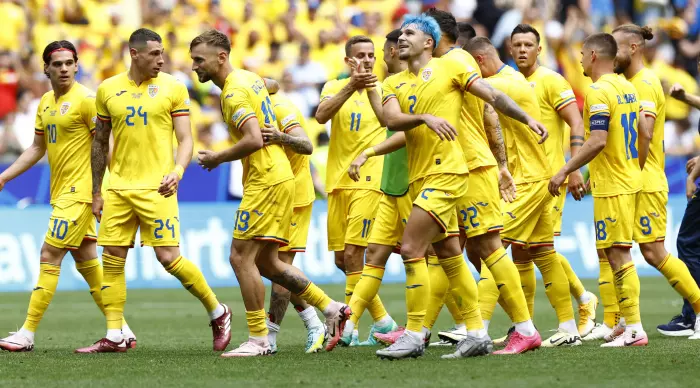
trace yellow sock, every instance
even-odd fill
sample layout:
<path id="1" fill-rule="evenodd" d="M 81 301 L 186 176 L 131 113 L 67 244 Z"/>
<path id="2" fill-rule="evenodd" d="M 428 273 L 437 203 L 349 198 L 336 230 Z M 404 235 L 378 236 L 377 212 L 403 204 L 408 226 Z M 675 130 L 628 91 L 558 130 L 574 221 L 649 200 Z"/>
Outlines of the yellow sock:
<path id="1" fill-rule="evenodd" d="M 36 332 L 38 326 L 42 318 L 52 299 L 55 292 L 60 274 L 60 266 L 48 263 L 40 263 L 40 271 L 37 283 L 31 295 L 26 319 L 23 328 L 32 332 Z"/>
<path id="2" fill-rule="evenodd" d="M 669 253 L 661 264 L 657 268 L 666 278 L 671 285 L 682 297 L 690 302 L 696 314 L 700 313 L 700 289 L 692 277 L 686 265 L 679 259 Z"/>
<path id="3" fill-rule="evenodd" d="M 576 274 L 573 270 L 569 262 L 566 257 L 557 252 L 557 256 L 566 275 L 569 283 L 569 287 L 571 295 L 578 301 L 585 292 L 585 289 L 582 283 Z"/>
<path id="4" fill-rule="evenodd" d="M 508 316 L 511 322 L 515 322 L 511 311 L 510 307 L 506 304 L 502 294 L 501 293 L 498 299 L 498 303 L 506 313 Z"/>
<path id="5" fill-rule="evenodd" d="M 440 263 L 450 283 L 450 291 L 461 309 L 468 331 L 475 331 L 483 329 L 483 322 L 479 306 L 478 287 L 461 253 L 459 255 L 449 258 L 441 259 Z"/>
<path id="6" fill-rule="evenodd" d="M 456 303 L 451 293 L 447 292 L 443 301 L 445 306 L 446 306 L 454 321 L 456 325 L 465 324 L 466 326 L 465 320 L 459 307 Z"/>
<path id="7" fill-rule="evenodd" d="M 515 323 L 525 322 L 531 319 L 529 305 L 524 293 L 518 269 L 514 263 L 509 258 L 505 249 L 501 247 L 484 259 L 484 264 L 488 267 L 497 287 L 497 293 L 493 296 L 495 304 L 500 294 L 503 299 L 503 305 L 507 306 L 506 310 Z M 531 272 L 534 276 L 534 267 Z M 533 310 L 534 308 L 534 298 L 533 300 Z"/>
<path id="8" fill-rule="evenodd" d="M 485 263 L 482 262 L 481 268 L 480 279 L 478 282 L 479 304 L 482 317 L 485 320 L 491 320 L 497 302 L 500 294 L 496 283 L 491 272 Z"/>
<path id="9" fill-rule="evenodd" d="M 367 306 L 367 310 L 370 314 L 374 322 L 378 322 L 379 321 L 388 315 L 388 313 L 385 308 L 377 292 L 377 294 L 372 299 Z"/>
<path id="10" fill-rule="evenodd" d="M 430 294 L 425 319 L 423 323 L 424 327 L 431 329 L 437 319 L 442 308 L 443 303 L 449 287 L 449 281 L 437 257 L 430 254 L 427 258 L 427 265 L 430 282 Z"/>
<path id="11" fill-rule="evenodd" d="M 326 293 L 313 283 L 309 282 L 305 289 L 297 295 L 311 305 L 317 308 L 323 312 L 328 307 L 332 300 Z"/>
<path id="12" fill-rule="evenodd" d="M 604 324 L 612 329 L 619 321 L 620 317 L 620 311 L 617 299 L 613 273 L 607 257 L 599 257 L 599 264 L 600 268 L 599 277 L 599 291 L 604 311 Z"/>
<path id="13" fill-rule="evenodd" d="M 358 271 L 356 272 L 352 272 L 346 273 L 345 301 L 348 305 L 352 296 L 356 286 L 359 281 L 363 271 Z"/>
<path id="14" fill-rule="evenodd" d="M 249 335 L 252 337 L 263 338 L 268 335 L 268 329 L 266 323 L 266 315 L 264 309 L 253 311 L 246 311 L 246 319 L 249 331 Z"/>
<path id="15" fill-rule="evenodd" d="M 623 316 L 627 325 L 636 324 L 641 323 L 640 310 L 639 311 L 640 283 L 639 278 L 633 262 L 629 262 L 622 265 L 619 270 L 614 273 L 615 281 L 615 286 L 618 292 L 619 298 L 618 302 Z"/>
<path id="16" fill-rule="evenodd" d="M 126 259 L 106 254 L 103 254 L 102 258 L 103 264 L 103 278 L 101 291 L 107 325 L 107 329 L 121 329 L 123 321 L 123 313 L 126 300 L 126 285 L 124 268 Z"/>
<path id="17" fill-rule="evenodd" d="M 199 299 L 204 306 L 207 312 L 212 312 L 219 306 L 219 302 L 213 291 L 209 286 L 199 268 L 191 262 L 182 256 L 178 256 L 166 269 L 171 275 L 175 276 L 190 293 Z"/>
<path id="18" fill-rule="evenodd" d="M 560 324 L 574 319 L 573 308 L 569 290 L 569 286 L 567 277 L 554 250 L 539 253 L 531 256 L 533 261 L 540 271 L 545 285 L 545 292 L 552 306 L 555 310 L 557 316 Z"/>
<path id="19" fill-rule="evenodd" d="M 428 304 L 428 298 L 430 294 L 430 282 L 426 263 L 424 258 L 413 258 L 415 259 L 404 260 L 404 265 L 406 273 L 406 297 L 407 319 L 406 329 L 413 332 L 421 332 Z"/>
<path id="20" fill-rule="evenodd" d="M 377 294 L 381 284 L 385 270 L 384 267 L 375 266 L 366 264 L 363 269 L 361 277 L 355 287 L 355 289 L 349 303 L 350 308 L 353 313 L 350 318 L 351 321 L 356 324 L 366 309 L 369 303 Z"/>
<path id="21" fill-rule="evenodd" d="M 97 258 L 82 262 L 75 262 L 76 268 L 85 280 L 89 286 L 90 293 L 96 304 L 103 314 L 105 314 L 104 306 L 102 300 L 101 288 L 103 279 L 103 273 L 101 264 Z M 123 326 L 127 324 L 124 318 L 122 322 Z"/>
<path id="22" fill-rule="evenodd" d="M 536 279 L 533 261 L 529 261 L 525 263 L 515 263 L 516 268 L 518 270 L 522 289 L 526 302 L 529 314 L 531 318 L 534 318 L 534 304 L 536 288 Z"/>

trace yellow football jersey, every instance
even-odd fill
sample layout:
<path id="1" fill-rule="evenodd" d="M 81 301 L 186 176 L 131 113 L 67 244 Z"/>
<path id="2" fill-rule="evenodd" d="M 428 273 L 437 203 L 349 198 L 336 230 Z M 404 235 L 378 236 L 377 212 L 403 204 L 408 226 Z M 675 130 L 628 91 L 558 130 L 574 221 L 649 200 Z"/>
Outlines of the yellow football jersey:
<path id="1" fill-rule="evenodd" d="M 605 74 L 596 82 L 589 86 L 585 99 L 584 110 L 584 123 L 587 139 L 592 130 L 608 130 L 606 145 L 601 153 L 596 156 L 589 164 L 593 197 L 605 197 L 638 192 L 642 188 L 641 173 L 638 158 L 638 137 L 637 132 L 639 116 L 642 112 L 634 86 L 622 77 L 612 74 Z"/>
<path id="2" fill-rule="evenodd" d="M 538 66 L 534 73 L 529 77 L 526 78 L 535 91 L 540 109 L 540 121 L 548 129 L 549 137 L 544 144 L 548 160 L 553 172 L 558 172 L 565 164 L 564 149 L 565 141 L 564 136 L 568 125 L 558 113 L 562 109 L 568 105 L 576 103 L 576 99 L 574 93 L 570 84 L 558 73 L 542 66 Z"/>
<path id="3" fill-rule="evenodd" d="M 285 146 L 285 152 L 291 166 L 294 175 L 295 187 L 295 192 L 294 207 L 303 207 L 313 202 L 315 198 L 315 194 L 310 167 L 310 156 L 297 153 Z M 289 133 L 293 128 L 298 127 L 306 130 L 306 122 L 303 116 L 299 110 L 288 98 L 278 93 L 270 96 L 273 106 L 273 110 L 277 118 L 278 127 L 282 132 Z"/>
<path id="4" fill-rule="evenodd" d="M 330 193 L 335 189 L 369 189 L 379 191 L 383 167 L 383 156 L 370 158 L 361 170 L 361 179 L 357 182 L 353 181 L 346 172 L 354 159 L 364 150 L 380 143 L 386 138 L 385 129 L 380 124 L 371 106 L 367 93 L 363 91 L 362 93 L 356 92 L 349 98 L 332 118 L 326 178 L 326 192 Z M 322 102 L 331 98 L 337 93 L 348 83 L 349 79 L 327 81 L 323 88 L 320 100 Z M 377 85 L 377 89 L 381 97 L 381 85 Z"/>
<path id="5" fill-rule="evenodd" d="M 538 144 L 540 137 L 536 134 L 526 125 L 499 112 L 499 120 L 502 127 L 508 162 L 508 167 L 516 184 L 535 182 L 550 178 L 552 174 L 544 144 Z M 529 115 L 536 120 L 540 120 L 540 110 L 536 95 L 523 75 L 507 65 L 503 65 L 499 72 L 486 79 L 492 86 L 506 94 Z"/>
<path id="6" fill-rule="evenodd" d="M 653 71 L 647 68 L 644 68 L 629 80 L 637 91 L 640 104 L 644 112 L 644 115 L 654 117 L 656 121 L 653 130 L 653 136 L 650 143 L 649 154 L 642 172 L 642 180 L 643 184 L 642 191 L 648 192 L 663 191 L 668 191 L 668 185 L 665 173 L 664 129 L 666 105 L 665 96 L 659 79 Z"/>
<path id="7" fill-rule="evenodd" d="M 458 129 L 458 136 L 467 137 L 467 130 L 459 125 L 461 118 L 461 109 L 463 102 L 463 93 L 480 77 L 476 69 L 462 62 L 443 58 L 432 58 L 415 76 L 407 69 L 389 77 L 384 82 L 383 104 L 393 98 L 397 99 L 404 113 L 413 114 L 428 114 L 445 119 Z M 406 132 L 409 175 L 409 183 L 433 174 L 464 174 L 469 172 L 464 153 L 459 141 L 442 140 L 424 123 Z"/>
<path id="8" fill-rule="evenodd" d="M 56 100 L 52 90 L 43 95 L 38 106 L 35 124 L 35 134 L 44 136 L 47 149 L 51 178 L 51 205 L 60 200 L 67 200 L 92 203 L 91 143 L 96 121 L 95 96 L 93 92 L 83 85 L 76 82 L 67 93 Z"/>
<path id="9" fill-rule="evenodd" d="M 465 92 L 461 112 L 460 126 L 466 128 L 467 132 L 467 136 L 459 136 L 458 138 L 467 159 L 469 170 L 473 170 L 485 166 L 494 166 L 498 164 L 490 149 L 484 126 L 483 116 L 484 114 L 484 101 L 470 93 Z M 473 69 L 481 76 L 478 65 L 472 56 L 468 52 L 457 47 L 449 50 L 443 57 L 463 62 Z"/>
<path id="10" fill-rule="evenodd" d="M 96 98 L 97 118 L 102 121 L 110 121 L 114 138 L 113 156 L 110 165 L 110 189 L 157 189 L 164 176 L 170 173 L 174 169 L 173 136 L 174 132 L 173 117 L 189 115 L 190 100 L 185 85 L 170 74 L 160 72 L 158 76 L 138 85 L 128 77 L 128 73 L 119 74 L 104 81 L 99 85 Z"/>
<path id="11" fill-rule="evenodd" d="M 228 125 L 230 134 L 235 143 L 242 139 L 242 135 L 239 129 L 247 121 L 256 117 L 261 128 L 266 123 L 277 127 L 277 121 L 270 97 L 263 81 L 257 74 L 236 68 L 226 79 L 221 95 L 222 114 Z M 281 145 L 267 145 L 242 160 L 243 168 L 243 181 L 244 191 L 263 189 L 294 178 L 290 164 Z"/>

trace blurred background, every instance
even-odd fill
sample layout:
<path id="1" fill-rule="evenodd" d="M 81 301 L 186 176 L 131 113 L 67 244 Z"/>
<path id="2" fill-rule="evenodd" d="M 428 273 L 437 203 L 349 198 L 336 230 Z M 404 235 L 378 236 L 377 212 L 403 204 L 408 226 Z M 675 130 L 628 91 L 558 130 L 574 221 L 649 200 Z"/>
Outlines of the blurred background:
<path id="1" fill-rule="evenodd" d="M 315 146 L 312 162 L 323 183 L 330 126 L 319 125 L 313 118 L 322 85 L 328 80 L 348 76 L 344 61 L 344 43 L 351 35 L 364 34 L 374 39 L 377 61 L 375 72 L 383 79 L 385 72 L 381 51 L 386 34 L 401 24 L 404 16 L 435 7 L 451 11 L 459 21 L 471 22 L 479 35 L 490 37 L 506 61 L 514 65 L 509 52 L 509 33 L 520 22 L 533 24 L 543 37 L 540 63 L 563 74 L 574 88 L 580 108 L 583 104 L 583 92 L 591 80 L 583 76 L 579 61 L 581 41 L 589 34 L 630 22 L 653 27 L 655 38 L 645 46 L 648 65 L 656 71 L 666 89 L 678 82 L 690 93 L 698 94 L 697 58 L 700 53 L 700 6 L 696 0 L 310 0 L 0 0 L 3 29 L 0 35 L 0 171 L 13 161 L 33 140 L 33 123 L 40 97 L 50 88 L 40 55 L 47 43 L 64 38 L 75 43 L 79 53 L 78 81 L 95 90 L 102 80 L 127 70 L 129 63 L 127 41 L 131 31 L 143 26 L 157 31 L 163 38 L 167 56 L 164 69 L 186 83 L 192 100 L 191 115 L 196 157 L 198 149 L 218 150 L 231 146 L 219 109 L 219 89 L 211 83 L 200 84 L 192 72 L 188 49 L 191 38 L 212 27 L 228 34 L 233 44 L 231 58 L 234 65 L 280 81 L 282 89 L 309 119 L 306 129 Z M 195 207 L 217 201 L 219 209 L 210 209 L 226 232 L 221 240 L 230 242 L 230 219 L 242 193 L 240 163 L 235 162 L 208 173 L 198 168 L 189 168 L 179 192 L 184 226 L 191 210 L 192 225 L 201 221 L 211 227 L 211 219 Z M 700 152 L 699 113 L 669 97 L 667 101 L 665 143 L 670 193 L 684 193 L 686 159 Z M 36 166 L 0 191 L 0 203 L 23 208 L 32 204 L 48 204 L 49 170 L 45 164 Z M 316 244 L 317 253 L 306 255 L 329 274 L 337 272 L 325 259 L 325 203 L 318 200 L 315 210 L 310 245 Z M 579 222 L 585 232 L 590 230 L 590 205 L 571 205 L 567 202 L 566 220 L 563 234 L 575 235 L 572 249 L 586 241 L 576 229 Z M 48 210 L 39 207 L 36 224 L 29 228 L 40 244 Z M 672 197 L 671 205 L 679 222 L 685 203 L 683 197 Z M 29 213 L 4 210 L 4 217 L 27 218 Z M 3 282 L 3 256 L 9 251 L 0 249 L 0 286 Z M 673 214 L 669 215 L 669 236 L 675 235 Z M 22 250 L 20 231 L 10 230 Z M 593 249 L 589 270 L 598 267 Z M 215 271 L 226 271 L 227 261 Z M 31 286 L 31 279 L 17 283 Z M 183 228 L 183 240 L 191 239 Z M 589 254 L 582 251 L 580 263 Z M 17 223 L 6 227 L 18 229 Z"/>

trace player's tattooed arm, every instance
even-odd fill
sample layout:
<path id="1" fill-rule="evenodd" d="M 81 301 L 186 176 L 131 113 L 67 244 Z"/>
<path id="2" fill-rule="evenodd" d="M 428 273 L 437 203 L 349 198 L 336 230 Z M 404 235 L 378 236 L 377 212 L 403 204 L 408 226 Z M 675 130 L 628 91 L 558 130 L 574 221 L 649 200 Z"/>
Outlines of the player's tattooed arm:
<path id="1" fill-rule="evenodd" d="M 578 107 L 575 103 L 570 103 L 558 111 L 559 116 L 568 124 L 571 129 L 570 140 L 570 151 L 572 157 L 576 156 L 584 143 L 585 138 L 584 136 L 585 132 L 583 122 Z M 580 171 L 576 170 L 569 175 L 568 190 L 577 201 L 582 199 L 586 191 L 585 182 Z"/>
<path id="2" fill-rule="evenodd" d="M 541 137 L 540 143 L 544 142 L 548 136 L 546 128 L 536 120 L 531 117 L 523 110 L 507 95 L 501 91 L 494 88 L 486 81 L 482 79 L 477 79 L 471 86 L 468 91 L 494 107 L 498 111 L 505 115 L 529 126 L 531 130 Z"/>
<path id="3" fill-rule="evenodd" d="M 550 193 L 554 196 L 559 196 L 560 194 L 559 188 L 563 183 L 568 175 L 577 170 L 591 161 L 603 150 L 607 143 L 608 131 L 606 130 L 599 129 L 591 131 L 589 138 L 583 145 L 578 153 L 567 162 L 562 168 L 562 169 L 553 176 L 550 181 L 549 188 Z"/>
<path id="4" fill-rule="evenodd" d="M 111 121 L 103 121 L 98 119 L 96 123 L 95 134 L 91 148 L 92 186 L 92 196 L 101 194 L 102 183 L 108 160 L 110 136 L 112 129 L 112 125 Z"/>
<path id="5" fill-rule="evenodd" d="M 264 128 L 261 128 L 263 139 L 266 144 L 280 144 L 291 149 L 297 154 L 310 155 L 313 153 L 313 146 L 304 129 L 300 126 L 293 127 L 288 133 L 281 132 L 275 127 L 267 123 Z"/>
<path id="6" fill-rule="evenodd" d="M 484 104 L 484 126 L 491 151 L 497 161 L 500 168 L 507 168 L 507 157 L 502 132 L 498 118 L 498 114 L 490 104 Z"/>

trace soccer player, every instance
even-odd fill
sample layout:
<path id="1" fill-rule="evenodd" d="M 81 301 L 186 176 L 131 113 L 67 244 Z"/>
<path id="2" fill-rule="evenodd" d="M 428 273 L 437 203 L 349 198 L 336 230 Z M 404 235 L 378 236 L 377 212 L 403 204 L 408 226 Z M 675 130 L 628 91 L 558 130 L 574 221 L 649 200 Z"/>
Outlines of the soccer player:
<path id="1" fill-rule="evenodd" d="M 153 31 L 141 28 L 133 32 L 128 40 L 132 62 L 128 71 L 105 80 L 99 85 L 96 100 L 97 120 L 95 140 L 92 145 L 92 212 L 100 223 L 98 244 L 104 247 L 102 258 L 104 270 L 102 293 L 107 319 L 107 335 L 89 347 L 77 349 L 76 353 L 126 352 L 125 342 L 120 329 L 126 300 L 125 262 L 129 248 L 133 245 L 136 232 L 140 229 L 142 244 L 153 247 L 157 259 L 169 273 L 176 277 L 188 291 L 201 301 L 210 317 L 213 334 L 213 350 L 224 350 L 230 341 L 230 309 L 219 302 L 197 266 L 182 256 L 179 247 L 180 226 L 176 192 L 185 170 L 191 159 L 193 146 L 189 116 L 189 99 L 186 87 L 169 74 L 159 72 L 163 64 L 163 47 L 161 37 Z M 110 165 L 110 178 L 105 200 L 101 197 L 101 186 L 106 167 L 110 133 L 114 136 L 114 150 Z M 177 151 L 173 162 L 172 138 L 174 133 L 178 141 Z"/>
<path id="2" fill-rule="evenodd" d="M 564 149 L 564 135 L 567 123 L 571 129 L 570 142 L 571 155 L 575 155 L 583 144 L 584 134 L 583 124 L 573 91 L 569 83 L 558 73 L 538 64 L 538 57 L 541 50 L 539 32 L 529 24 L 518 24 L 511 33 L 511 55 L 515 60 L 519 70 L 534 89 L 538 100 L 542 122 L 549 130 L 550 138 L 544 143 L 548 161 L 553 171 L 557 171 L 565 164 Z M 581 337 L 588 335 L 595 327 L 595 316 L 598 300 L 595 295 L 587 291 L 565 257 L 556 253 L 568 278 L 570 292 L 578 302 L 579 308 L 578 332 Z M 576 200 L 580 200 L 585 193 L 585 184 L 581 172 L 576 170 L 568 177 L 568 190 Z M 555 198 L 553 211 L 555 219 L 554 228 L 554 236 L 560 236 L 564 204 L 566 196 L 566 187 L 562 187 L 562 195 Z M 526 283 L 534 286 L 537 282 L 532 278 Z M 534 278 L 534 272 L 530 270 L 529 275 Z M 534 297 L 534 293 L 528 293 L 528 297 Z"/>
<path id="3" fill-rule="evenodd" d="M 222 113 L 229 127 L 229 132 L 235 142 L 234 146 L 224 151 L 216 152 L 207 150 L 199 151 L 198 159 L 201 166 L 210 170 L 225 162 L 241 159 L 244 166 L 244 185 L 245 193 L 237 212 L 231 248 L 230 261 L 239 283 L 244 302 L 249 333 L 249 339 L 237 348 L 221 355 L 225 357 L 244 357 L 268 355 L 271 351 L 266 323 L 264 306 L 265 292 L 261 275 L 282 286 L 322 311 L 326 317 L 329 341 L 337 343 L 351 312 L 347 305 L 333 301 L 300 271 L 279 259 L 278 252 L 279 245 L 288 245 L 293 210 L 295 186 L 293 171 L 281 145 L 277 144 L 264 145 L 261 127 L 277 128 L 277 119 L 263 79 L 253 73 L 233 68 L 229 61 L 231 45 L 227 36 L 215 30 L 209 30 L 191 41 L 190 50 L 193 63 L 192 68 L 201 82 L 211 81 L 222 89 L 221 98 Z"/>
<path id="4" fill-rule="evenodd" d="M 496 111 L 473 93 L 464 92 L 459 127 L 464 130 L 466 136 L 458 136 L 458 140 L 466 158 L 469 169 L 469 188 L 464 196 L 459 198 L 457 204 L 458 219 L 460 227 L 460 247 L 467 246 L 468 256 L 483 276 L 479 283 L 487 284 L 487 277 L 496 291 L 494 301 L 498 299 L 498 290 L 501 294 L 505 304 L 511 306 L 518 332 L 525 337 L 539 337 L 529 315 L 516 266 L 509 260 L 501 242 L 500 232 L 503 228 L 500 191 L 507 202 L 513 201 L 516 193 L 514 181 L 508 169 L 506 153 Z M 441 30 L 441 38 L 433 56 L 454 60 L 478 71 L 478 65 L 469 53 L 455 45 L 457 38 L 457 22 L 452 14 L 434 8 L 425 13 L 436 20 Z M 430 328 L 435 321 L 442 305 L 441 301 L 448 288 L 447 277 L 431 273 L 431 286 L 432 302 L 429 306 L 424 327 Z M 429 272 L 443 272 L 439 265 L 428 266 Z M 484 317 L 484 325 L 487 331 L 491 315 Z M 461 334 L 465 338 L 467 333 L 451 333 L 453 339 Z M 431 258 L 437 265 L 437 258 L 428 257 L 429 265 Z M 461 354 L 459 344 L 456 355 Z M 529 135 L 530 129 L 525 127 Z"/>
<path id="5" fill-rule="evenodd" d="M 334 251 L 336 266 L 346 273 L 345 303 L 349 303 L 362 272 L 364 255 L 377 208 L 382 196 L 380 189 L 382 170 L 382 158 L 374 158 L 365 166 L 361 179 L 354 181 L 346 173 L 355 157 L 364 150 L 381 142 L 384 138 L 385 122 L 383 118 L 381 87 L 373 70 L 375 62 L 374 45 L 369 37 L 358 35 L 350 38 L 345 45 L 345 61 L 352 75 L 346 79 L 328 81 L 323 88 L 319 105 L 315 117 L 321 125 L 331 120 L 331 128 L 325 188 L 328 195 L 328 213 L 327 226 L 329 250 Z M 396 327 L 395 323 L 376 294 L 367 306 L 375 324 L 370 330 L 368 342 L 373 341 L 373 332 L 385 333 Z"/>
<path id="6" fill-rule="evenodd" d="M 384 274 L 386 262 L 393 251 L 399 246 L 401 235 L 411 210 L 411 201 L 408 195 L 408 170 L 405 146 L 405 137 L 403 133 L 387 130 L 387 140 L 377 145 L 364 149 L 351 164 L 348 170 L 349 177 L 354 181 L 359 181 L 361 177 L 360 170 L 368 161 L 384 154 L 380 189 L 382 194 L 368 239 L 367 256 L 362 274 L 350 299 L 349 305 L 353 312 L 345 328 L 340 344 L 347 347 L 357 340 L 353 338 L 354 329 L 371 301 L 376 297 Z M 386 39 L 383 49 L 383 59 L 387 66 L 388 74 L 393 75 L 405 69 L 407 64 L 399 59 L 398 50 L 398 41 L 401 31 L 397 29 L 386 35 Z M 372 329 L 368 341 L 377 342 Z M 386 333 L 395 331 L 399 327 L 394 323 Z"/>
<path id="7" fill-rule="evenodd" d="M 395 359 L 422 356 L 427 329 L 422 328 L 430 292 L 425 253 L 431 243 L 449 280 L 450 287 L 466 321 L 468 335 L 458 350 L 459 356 L 475 356 L 490 353 L 492 345 L 481 320 L 476 284 L 463 258 L 459 244 L 456 208 L 457 200 L 467 193 L 468 171 L 461 145 L 453 140 L 461 134 L 454 127 L 459 123 L 464 91 L 469 91 L 504 111 L 528 123 L 534 131 L 546 136 L 546 129 L 525 113 L 509 97 L 495 91 L 481 80 L 476 69 L 454 60 L 431 57 L 441 38 L 440 28 L 431 16 L 408 17 L 402 26 L 402 34 L 399 40 L 399 58 L 409 63 L 407 69 L 388 78 L 384 83 L 384 111 L 389 129 L 405 132 L 409 171 L 409 193 L 414 204 L 402 238 L 401 252 L 406 270 L 408 324 L 404 333 L 394 344 L 377 352 L 378 357 Z"/>
<path id="8" fill-rule="evenodd" d="M 315 194 L 312 180 L 309 155 L 313 153 L 313 147 L 305 131 L 306 123 L 302 114 L 289 99 L 279 93 L 270 96 L 274 114 L 277 118 L 277 128 L 266 127 L 261 129 L 262 136 L 266 144 L 279 144 L 283 146 L 293 172 L 295 185 L 292 217 L 291 219 L 288 245 L 279 248 L 279 259 L 288 265 L 293 263 L 296 253 L 305 252 Z M 307 330 L 306 353 L 316 353 L 323 347 L 325 336 L 325 329 L 318 317 L 315 308 L 302 300 L 296 295 L 291 295 L 290 291 L 279 285 L 273 283 L 271 291 L 267 323 L 269 343 L 273 354 L 277 352 L 276 336 L 287 309 L 290 299 L 302 319 Z"/>
<path id="9" fill-rule="evenodd" d="M 100 309 L 105 313 L 101 291 L 103 273 L 101 264 L 97 258 L 95 221 L 92 217 L 90 187 L 90 151 L 96 118 L 94 92 L 74 80 L 78 69 L 78 55 L 73 43 L 63 40 L 50 43 L 43 51 L 44 72 L 50 81 L 52 90 L 42 96 L 36 115 L 34 142 L 13 164 L 0 174 L 0 190 L 4 189 L 5 184 L 23 173 L 37 163 L 48 151 L 48 161 L 51 174 L 51 203 L 53 210 L 44 242 L 41 249 L 39 277 L 30 299 L 26 320 L 21 329 L 0 341 L 0 349 L 11 351 L 31 351 L 34 347 L 34 336 L 40 322 L 54 295 L 58 283 L 63 257 L 70 251 L 77 269 L 89 285 L 90 293 Z M 127 347 L 135 347 L 136 339 L 123 318 L 119 327 L 125 338 Z"/>
<path id="10" fill-rule="evenodd" d="M 668 185 L 664 171 L 665 159 L 664 147 L 665 97 L 659 78 L 652 71 L 644 66 L 643 54 L 645 41 L 654 38 L 650 27 L 627 24 L 615 28 L 612 32 L 618 47 L 615 72 L 623 75 L 636 89 L 640 104 L 644 111 L 644 119 L 652 132 L 648 156 L 642 172 L 642 191 L 637 195 L 636 212 L 634 219 L 635 225 L 633 237 L 638 244 L 646 262 L 659 270 L 678 293 L 690 303 L 696 316 L 700 313 L 700 289 L 690 273 L 685 263 L 667 251 L 664 245 L 665 239 L 668 196 Z M 622 331 L 622 327 L 617 328 Z"/>
<path id="11" fill-rule="evenodd" d="M 560 187 L 570 173 L 590 162 L 590 181 L 594 202 L 594 217 L 596 233 L 596 248 L 604 250 L 614 273 L 614 282 L 622 315 L 627 324 L 624 333 L 608 343 L 604 343 L 602 347 L 645 346 L 648 342 L 647 336 L 642 327 L 639 309 L 640 282 L 630 252 L 636 223 L 634 219 L 638 193 L 642 188 L 643 149 L 640 145 L 638 134 L 638 125 L 644 121 L 641 117 L 643 113 L 633 84 L 614 74 L 614 65 L 618 47 L 612 35 L 604 33 L 596 33 L 585 39 L 582 50 L 584 74 L 592 78 L 593 83 L 587 90 L 584 107 L 584 122 L 587 139 L 577 154 L 568 161 L 564 167 L 552 177 L 549 186 L 550 193 L 555 196 L 560 195 Z"/>
<path id="12" fill-rule="evenodd" d="M 501 234 L 504 246 L 513 245 L 512 252 L 520 277 L 530 316 L 534 315 L 534 297 L 527 295 L 534 292 L 534 262 L 542 274 L 546 293 L 557 314 L 559 325 L 557 332 L 547 340 L 542 342 L 543 347 L 580 345 L 581 341 L 574 317 L 567 278 L 553 245 L 554 230 L 553 199 L 547 192 L 548 181 L 552 175 L 544 144 L 520 123 L 501 114 L 499 120 L 503 127 L 509 167 L 515 180 L 517 196 L 513 202 L 505 203 L 503 217 L 504 230 Z M 467 49 L 477 61 L 483 75 L 493 87 L 507 94 L 532 116 L 540 118 L 540 111 L 536 95 L 523 75 L 501 61 L 495 48 L 486 37 L 475 37 L 468 42 Z M 520 348 L 520 337 L 514 344 L 512 334 L 503 353 L 511 353 Z"/>

